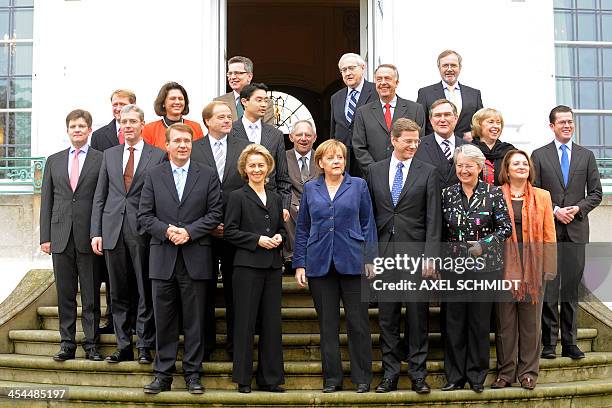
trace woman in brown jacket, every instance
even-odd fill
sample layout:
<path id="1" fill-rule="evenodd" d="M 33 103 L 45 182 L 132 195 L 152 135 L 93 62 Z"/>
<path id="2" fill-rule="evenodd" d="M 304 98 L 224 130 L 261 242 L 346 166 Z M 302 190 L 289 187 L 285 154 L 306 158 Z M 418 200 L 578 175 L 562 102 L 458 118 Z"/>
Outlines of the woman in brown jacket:
<path id="1" fill-rule="evenodd" d="M 523 388 L 531 390 L 535 388 L 539 371 L 539 361 L 541 337 L 542 296 L 544 292 L 544 281 L 554 279 L 556 272 L 556 237 L 552 204 L 549 192 L 532 186 L 535 175 L 532 163 L 526 152 L 519 150 L 511 150 L 503 158 L 499 179 L 513 225 L 512 235 L 506 242 L 504 279 L 518 282 L 511 292 L 511 298 L 496 304 L 497 333 L 496 338 L 498 377 L 491 387 L 496 388 L 509 387 L 517 378 Z"/>

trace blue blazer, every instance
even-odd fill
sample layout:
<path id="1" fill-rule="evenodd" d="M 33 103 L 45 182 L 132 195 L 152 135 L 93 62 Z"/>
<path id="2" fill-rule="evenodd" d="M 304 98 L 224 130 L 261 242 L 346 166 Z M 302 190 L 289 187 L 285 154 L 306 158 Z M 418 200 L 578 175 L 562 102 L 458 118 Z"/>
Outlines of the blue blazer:
<path id="1" fill-rule="evenodd" d="M 299 210 L 293 259 L 293 268 L 305 267 L 307 277 L 320 277 L 328 274 L 332 261 L 339 274 L 358 275 L 363 273 L 365 263 L 372 263 L 373 258 L 377 256 L 377 237 L 371 200 L 365 180 L 357 177 L 351 177 L 347 172 L 332 201 L 329 196 L 323 175 L 305 184 Z"/>

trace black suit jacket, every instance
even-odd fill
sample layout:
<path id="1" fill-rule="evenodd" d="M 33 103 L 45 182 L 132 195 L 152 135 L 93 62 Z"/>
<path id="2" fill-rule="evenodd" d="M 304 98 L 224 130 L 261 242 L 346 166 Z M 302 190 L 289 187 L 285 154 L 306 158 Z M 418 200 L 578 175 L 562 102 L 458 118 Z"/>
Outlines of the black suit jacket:
<path id="1" fill-rule="evenodd" d="M 435 139 L 435 135 L 432 133 L 422 138 L 418 149 L 415 155 L 415 158 L 430 164 L 437 168 L 440 179 L 440 188 L 444 188 L 459 182 L 453 163 L 446 160 L 442 150 Z M 455 136 L 455 148 L 466 143 L 463 139 Z"/>
<path id="2" fill-rule="evenodd" d="M 384 257 L 393 257 L 396 252 L 388 243 L 413 243 L 409 249 L 417 252 L 416 256 L 423 254 L 427 257 L 438 256 L 441 234 L 442 219 L 441 214 L 441 197 L 439 183 L 439 177 L 434 166 L 413 158 L 404 184 L 396 206 L 393 205 L 389 183 L 389 169 L 391 157 L 382 161 L 372 164 L 369 169 L 367 178 L 369 191 L 372 198 L 375 220 L 378 234 L 379 254 Z"/>
<path id="3" fill-rule="evenodd" d="M 186 229 L 191 239 L 180 247 L 188 274 L 194 280 L 210 279 L 215 277 L 211 252 L 212 237 L 209 233 L 222 222 L 222 207 L 219 181 L 215 170 L 191 160 L 181 200 L 179 200 L 170 163 L 166 162 L 154 167 L 148 172 L 142 191 L 138 214 L 138 221 L 151 236 L 149 263 L 149 275 L 151 279 L 169 280 L 173 273 L 179 247 L 175 245 L 165 236 L 169 224 Z"/>
<path id="4" fill-rule="evenodd" d="M 462 103 L 462 107 L 455 130 L 455 133 L 463 138 L 463 133 L 471 131 L 471 122 L 473 114 L 483 107 L 480 90 L 468 86 L 460 83 L 460 88 Z M 429 109 L 436 100 L 446 98 L 443 87 L 442 81 L 435 84 L 419 89 L 418 93 L 417 102 L 423 106 L 426 115 L 429 116 Z M 429 119 L 426 124 L 425 134 L 433 133 L 433 129 Z"/>
<path id="5" fill-rule="evenodd" d="M 92 202 L 98 178 L 98 172 L 102 159 L 102 153 L 90 147 L 86 155 L 76 189 L 73 193 L 70 183 L 68 171 L 69 149 L 64 150 L 52 155 L 47 159 L 44 171 L 41 195 L 40 222 L 40 243 L 51 242 L 51 253 L 60 253 L 64 251 L 72 231 L 76 249 L 82 253 L 92 253 L 89 234 L 92 208 Z"/>
<path id="6" fill-rule="evenodd" d="M 393 149 L 390 139 L 390 132 L 387 127 L 384 117 L 384 112 L 380 101 L 377 97 L 375 100 L 357 109 L 354 119 L 353 137 L 352 142 L 354 154 L 364 174 L 366 174 L 368 166 L 373 163 L 380 161 L 391 156 Z M 392 119 L 392 124 L 399 118 L 408 118 L 414 120 L 421 128 L 421 137 L 423 134 L 423 130 L 425 123 L 425 115 L 422 106 L 414 102 L 403 99 L 398 96 Z"/>
<path id="7" fill-rule="evenodd" d="M 284 209 L 290 210 L 291 194 L 291 183 L 288 172 L 285 150 L 284 137 L 281 131 L 272 126 L 262 122 L 261 137 L 261 143 L 270 153 L 274 159 L 275 163 L 274 171 L 270 174 L 268 186 L 274 189 L 281 195 Z M 249 141 L 245 128 L 241 120 L 238 120 L 233 123 L 232 130 L 229 136 L 236 137 Z"/>
<path id="8" fill-rule="evenodd" d="M 563 226 L 567 227 L 567 232 L 572 242 L 589 243 L 589 228 L 588 213 L 600 204 L 602 200 L 602 187 L 596 161 L 593 152 L 573 142 L 572 147 L 568 183 L 567 188 L 564 184 L 558 152 L 554 141 L 533 151 L 531 158 L 533 162 L 536 176 L 534 185 L 549 191 L 551 196 L 553 207 L 579 206 L 580 210 L 575 216 L 572 222 L 566 225 L 559 223 L 555 218 L 555 223 L 558 239 L 562 233 Z"/>
<path id="9" fill-rule="evenodd" d="M 225 229 L 224 238 L 237 247 L 234 260 L 234 266 L 239 266 L 257 268 L 281 268 L 283 263 L 282 254 L 282 244 L 271 250 L 266 249 L 257 245 L 261 235 L 271 237 L 279 233 L 285 242 L 286 234 L 283 220 L 282 211 L 283 210 L 281 197 L 274 191 L 266 186 L 266 205 L 263 204 L 259 197 L 248 184 L 231 193 L 225 215 Z"/>
<path id="10" fill-rule="evenodd" d="M 116 122 L 114 118 L 110 123 L 94 131 L 91 137 L 91 147 L 102 152 L 111 147 L 118 145 L 119 141 L 116 128 Z"/>
<path id="11" fill-rule="evenodd" d="M 345 105 L 349 88 L 345 86 L 331 96 L 330 100 L 331 104 L 331 113 L 330 138 L 339 140 L 347 146 L 352 146 L 353 121 L 349 124 L 345 115 Z M 365 80 L 357 102 L 356 109 L 378 98 L 374 83 Z"/>

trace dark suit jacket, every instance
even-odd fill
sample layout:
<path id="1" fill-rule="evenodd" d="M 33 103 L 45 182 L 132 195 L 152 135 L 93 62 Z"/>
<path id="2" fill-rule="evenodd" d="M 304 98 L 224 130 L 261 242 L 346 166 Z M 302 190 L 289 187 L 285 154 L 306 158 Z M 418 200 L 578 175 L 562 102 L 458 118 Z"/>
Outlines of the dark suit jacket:
<path id="1" fill-rule="evenodd" d="M 390 139 L 390 132 L 387 128 L 384 116 L 384 112 L 380 101 L 377 97 L 375 100 L 357 109 L 354 119 L 353 137 L 352 142 L 354 154 L 364 174 L 366 174 L 368 166 L 373 163 L 380 161 L 391 156 L 393 149 Z M 425 123 L 425 115 L 422 106 L 414 102 L 403 99 L 398 96 L 396 105 L 392 119 L 392 123 L 399 118 L 408 118 L 414 120 L 421 128 L 421 137 L 423 134 L 423 130 Z"/>
<path id="2" fill-rule="evenodd" d="M 354 121 L 349 124 L 345 115 L 345 105 L 349 88 L 345 86 L 331 96 L 331 113 L 330 138 L 339 140 L 347 146 L 352 146 L 353 125 Z M 356 109 L 379 98 L 376 92 L 375 85 L 371 82 L 364 80 L 364 84 L 362 88 L 361 92 L 357 101 Z"/>
<path id="3" fill-rule="evenodd" d="M 415 158 L 430 164 L 437 168 L 440 179 L 440 188 L 444 188 L 460 182 L 457 177 L 454 164 L 446 160 L 442 150 L 435 139 L 435 135 L 432 133 L 422 138 L 418 149 L 415 155 Z M 455 136 L 455 148 L 466 143 L 463 139 Z"/>
<path id="4" fill-rule="evenodd" d="M 167 159 L 166 153 L 159 149 L 145 143 L 144 147 L 129 190 L 126 193 L 123 175 L 123 157 L 124 145 L 119 145 L 105 150 L 100 171 L 91 214 L 91 238 L 101 236 L 103 243 L 103 248 L 110 250 L 115 248 L 125 217 L 131 229 L 142 235 L 145 231 L 137 224 L 137 215 L 141 192 L 148 170 Z"/>
<path id="5" fill-rule="evenodd" d="M 379 250 L 379 256 L 392 257 L 396 254 L 389 245 L 391 241 L 398 243 L 416 243 L 410 246 L 410 250 L 418 250 L 417 257 L 423 254 L 427 257 L 438 256 L 441 233 L 441 205 L 439 181 L 439 177 L 434 166 L 413 158 L 408 171 L 397 205 L 393 206 L 389 182 L 389 169 L 391 158 L 372 164 L 369 169 L 367 181 L 372 200 L 378 234 Z"/>
<path id="6" fill-rule="evenodd" d="M 259 197 L 249 185 L 245 185 L 231 193 L 226 209 L 224 238 L 237 247 L 234 260 L 234 266 L 258 268 L 281 268 L 283 263 L 282 252 L 282 244 L 271 250 L 266 249 L 257 245 L 261 235 L 271 237 L 277 234 L 281 234 L 284 243 L 286 236 L 282 211 L 283 210 L 281 197 L 274 191 L 266 186 L 266 205 L 263 204 Z"/>
<path id="7" fill-rule="evenodd" d="M 549 191 L 552 199 L 552 205 L 562 207 L 577 206 L 581 209 L 575 216 L 572 222 L 566 225 L 560 223 L 555 219 L 558 240 L 562 232 L 563 225 L 567 228 L 567 232 L 572 242 L 589 243 L 589 228 L 588 213 L 600 204 L 602 200 L 602 187 L 599 173 L 594 155 L 591 151 L 573 142 L 571 154 L 568 185 L 564 186 L 560 162 L 554 141 L 532 152 L 532 157 L 536 176 L 534 185 Z"/>
<path id="8" fill-rule="evenodd" d="M 81 170 L 76 189 L 73 193 L 70 183 L 68 171 L 69 149 L 64 150 L 52 155 L 47 159 L 44 171 L 41 195 L 40 222 L 40 243 L 51 242 L 51 253 L 64 252 L 72 230 L 76 249 L 82 253 L 92 254 L 89 234 L 92 208 L 92 202 L 98 178 L 98 172 L 102 159 L 102 153 L 90 147 Z"/>
<path id="9" fill-rule="evenodd" d="M 217 171 L 191 160 L 181 200 L 179 200 L 169 160 L 152 168 L 147 174 L 142 191 L 138 214 L 138 222 L 151 235 L 149 263 L 149 275 L 151 279 L 169 280 L 173 273 L 179 247 L 175 245 L 165 236 L 169 224 L 186 229 L 191 239 L 180 247 L 188 274 L 194 280 L 210 279 L 215 277 L 211 252 L 212 237 L 209 233 L 222 222 L 222 207 L 219 182 Z"/>
<path id="10" fill-rule="evenodd" d="M 471 122 L 473 114 L 483 107 L 480 90 L 459 83 L 462 101 L 462 107 L 455 130 L 455 133 L 463 138 L 463 133 L 471 131 Z M 422 105 L 427 117 L 429 117 L 429 109 L 436 100 L 446 98 L 442 84 L 442 81 L 435 84 L 419 89 L 418 93 L 417 102 Z M 429 134 L 433 132 L 432 124 L 427 119 L 426 124 L 425 134 Z"/>
<path id="11" fill-rule="evenodd" d="M 102 152 L 111 147 L 118 145 L 119 141 L 116 128 L 116 123 L 115 118 L 108 124 L 94 131 L 91 137 L 91 147 L 97 150 Z"/>
<path id="12" fill-rule="evenodd" d="M 233 191 L 243 186 L 246 182 L 239 173 L 237 167 L 237 161 L 243 149 L 251 143 L 247 140 L 228 135 L 227 140 L 226 158 L 223 177 L 221 184 L 221 195 L 224 208 L 229 200 L 229 194 Z M 216 165 L 210 142 L 210 136 L 208 135 L 201 139 L 194 142 L 193 141 L 191 159 L 207 166 L 216 171 Z"/>
<path id="13" fill-rule="evenodd" d="M 231 92 L 219 96 L 213 99 L 224 102 L 225 102 L 229 105 L 231 112 L 232 117 L 234 121 L 240 119 L 237 114 L 236 106 L 236 102 L 234 98 L 234 94 L 232 90 Z M 271 99 L 269 99 L 267 108 L 263 119 L 262 120 L 263 122 L 273 126 L 274 124 L 274 110 L 273 103 Z"/>
<path id="14" fill-rule="evenodd" d="M 289 210 L 291 199 L 291 182 L 289 178 L 285 151 L 284 136 L 281 131 L 265 123 L 262 123 L 261 136 L 261 143 L 270 153 L 274 159 L 275 163 L 274 171 L 270 174 L 268 186 L 274 189 L 281 195 L 283 202 L 283 208 Z M 245 128 L 241 120 L 238 120 L 233 123 L 232 130 L 229 137 L 238 137 L 243 139 L 249 141 Z"/>

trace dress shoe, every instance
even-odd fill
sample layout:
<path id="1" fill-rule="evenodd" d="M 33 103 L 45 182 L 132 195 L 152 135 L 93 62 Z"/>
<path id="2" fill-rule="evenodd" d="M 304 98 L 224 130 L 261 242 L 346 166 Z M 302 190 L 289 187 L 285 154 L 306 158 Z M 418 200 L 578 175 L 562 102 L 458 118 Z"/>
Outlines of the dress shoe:
<path id="1" fill-rule="evenodd" d="M 171 382 L 162 380 L 156 377 L 151 383 L 144 386 L 143 389 L 144 393 L 149 394 L 157 394 L 163 391 L 170 391 L 171 389 Z"/>
<path id="2" fill-rule="evenodd" d="M 431 392 L 431 388 L 430 387 L 427 383 L 424 378 L 418 378 L 412 382 L 412 390 L 419 394 L 427 394 Z"/>
<path id="3" fill-rule="evenodd" d="M 562 349 L 562 357 L 568 357 L 575 360 L 585 358 L 585 354 L 575 345 L 570 345 L 568 346 L 563 346 Z"/>
<path id="4" fill-rule="evenodd" d="M 370 384 L 362 383 L 363 384 L 358 384 L 356 389 L 356 393 L 366 393 L 370 391 Z"/>
<path id="5" fill-rule="evenodd" d="M 200 378 L 191 378 L 186 380 L 186 384 L 188 392 L 191 394 L 203 394 L 205 390 L 204 386 L 201 383 L 201 382 Z"/>
<path id="6" fill-rule="evenodd" d="M 86 350 L 85 354 L 85 358 L 92 361 L 102 361 L 105 359 L 104 358 L 100 352 L 98 351 L 96 347 L 91 347 L 90 349 Z"/>
<path id="7" fill-rule="evenodd" d="M 75 359 L 75 351 L 71 350 L 66 347 L 61 347 L 59 352 L 52 357 L 56 361 L 64 361 L 68 360 Z"/>
<path id="8" fill-rule="evenodd" d="M 555 359 L 556 357 L 555 347 L 553 346 L 544 346 L 541 353 L 541 358 L 550 359 Z"/>
<path id="9" fill-rule="evenodd" d="M 134 357 L 133 352 L 131 348 L 127 349 L 119 350 L 117 350 L 112 354 L 106 357 L 105 361 L 109 363 L 118 363 L 122 361 L 133 361 Z"/>
<path id="10" fill-rule="evenodd" d="M 511 383 L 501 378 L 497 378 L 491 385 L 491 388 L 494 389 L 500 389 L 508 387 L 511 387 Z"/>
<path id="11" fill-rule="evenodd" d="M 532 390 L 535 388 L 536 384 L 536 383 L 532 378 L 528 377 L 524 377 L 524 378 L 520 380 L 521 387 L 528 390 Z"/>
<path id="12" fill-rule="evenodd" d="M 379 385 L 375 388 L 375 392 L 378 393 L 385 393 L 398 390 L 397 389 L 397 385 L 398 379 L 383 378 Z"/>
<path id="13" fill-rule="evenodd" d="M 150 364 L 153 362 L 153 358 L 149 349 L 147 348 L 138 348 L 138 363 L 141 364 Z"/>
<path id="14" fill-rule="evenodd" d="M 477 393 L 482 393 L 484 390 L 484 386 L 481 384 L 472 384 L 471 387 L 472 390 Z"/>
<path id="15" fill-rule="evenodd" d="M 285 388 L 279 385 L 265 385 L 263 386 L 258 386 L 259 390 L 264 391 L 278 393 L 282 393 L 286 392 Z"/>
<path id="16" fill-rule="evenodd" d="M 112 334 L 114 333 L 114 329 L 113 325 L 112 320 L 101 326 L 100 326 L 98 330 L 98 334 Z"/>
<path id="17" fill-rule="evenodd" d="M 239 384 L 238 388 L 238 392 L 241 393 L 251 393 L 252 390 L 250 385 L 243 385 Z"/>
<path id="18" fill-rule="evenodd" d="M 342 386 L 338 385 L 326 385 L 322 390 L 323 393 L 332 393 L 343 390 L 342 389 Z"/>
<path id="19" fill-rule="evenodd" d="M 445 391 L 460 390 L 464 389 L 464 384 L 452 383 L 446 383 L 441 389 L 441 391 Z"/>

